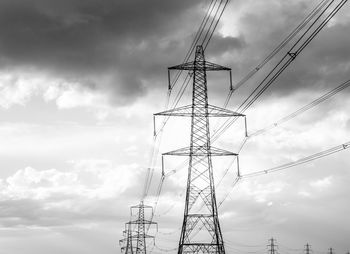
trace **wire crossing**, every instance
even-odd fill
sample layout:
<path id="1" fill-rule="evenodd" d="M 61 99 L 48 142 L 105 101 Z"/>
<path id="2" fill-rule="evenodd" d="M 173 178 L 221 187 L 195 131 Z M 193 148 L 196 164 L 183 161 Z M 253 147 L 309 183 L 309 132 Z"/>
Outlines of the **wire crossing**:
<path id="1" fill-rule="evenodd" d="M 334 16 L 344 5 L 348 0 L 342 0 L 335 6 L 331 5 L 336 1 L 332 0 L 327 4 L 316 18 L 312 23 L 294 44 L 288 51 L 285 55 L 266 76 L 236 110 L 239 113 L 243 114 L 247 109 L 251 107 L 256 100 L 270 87 L 283 72 L 297 57 L 309 44 L 328 23 Z M 213 136 L 213 142 L 219 138 L 238 118 L 234 118 L 231 120 L 226 120 L 224 124 L 218 129 L 216 131 Z M 328 14 L 329 8 L 331 10 Z"/>

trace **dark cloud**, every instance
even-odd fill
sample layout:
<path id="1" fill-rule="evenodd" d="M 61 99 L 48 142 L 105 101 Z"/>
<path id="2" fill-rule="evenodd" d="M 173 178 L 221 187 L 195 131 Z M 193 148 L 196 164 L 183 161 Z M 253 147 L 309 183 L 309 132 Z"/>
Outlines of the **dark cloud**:
<path id="1" fill-rule="evenodd" d="M 269 89 L 266 93 L 276 93 L 279 95 L 286 95 L 302 89 L 310 90 L 315 89 L 332 88 L 348 79 L 349 68 L 350 50 L 348 46 L 350 42 L 347 34 L 349 34 L 350 24 L 348 20 L 344 19 L 349 7 L 345 6 L 335 17 L 336 23 L 331 22 L 329 26 L 325 27 L 280 76 Z M 282 2 L 270 2 L 261 6 L 254 6 L 257 8 L 248 8 L 246 12 L 239 21 L 239 33 L 245 38 L 246 46 L 237 59 L 233 58 L 233 65 L 234 77 L 242 77 L 252 69 L 268 55 L 307 15 L 314 6 L 304 2 L 292 1 L 286 1 Z M 295 38 L 280 54 L 276 55 L 275 59 L 265 66 L 256 79 L 251 80 L 250 84 L 260 82 L 280 59 L 286 54 L 296 40 Z"/>
<path id="2" fill-rule="evenodd" d="M 62 77 L 78 81 L 90 87 L 92 83 L 99 87 L 105 84 L 118 87 L 117 92 L 124 96 L 130 96 L 142 92 L 142 80 L 148 78 L 143 76 L 152 70 L 159 60 L 154 58 L 154 54 L 160 57 L 158 51 L 169 54 L 168 47 L 160 44 L 167 44 L 176 28 L 185 12 L 198 7 L 201 1 L 114 1 L 110 0 L 104 1 L 91 0 L 85 1 L 46 1 L 35 0 L 31 1 L 0 1 L 0 27 L 2 31 L 0 38 L 0 62 L 3 69 L 14 67 L 28 67 L 43 71 L 48 71 Z M 187 14 L 186 20 L 190 21 Z"/>
<path id="3" fill-rule="evenodd" d="M 233 37 L 231 36 L 223 37 L 220 35 L 216 35 L 212 37 L 213 44 L 208 44 L 208 52 L 207 56 L 210 57 L 218 57 L 223 54 L 226 53 L 231 53 L 235 51 L 239 51 L 243 49 L 246 45 L 246 43 L 243 37 Z"/>
<path id="4" fill-rule="evenodd" d="M 12 1 L 6 0 L 0 2 L 0 28 L 2 32 L 0 36 L 0 65 L 2 69 L 21 68 L 28 68 L 41 72 L 48 72 L 56 76 L 72 81 L 76 81 L 90 88 L 98 88 L 114 90 L 114 102 L 124 103 L 131 98 L 144 94 L 150 86 L 154 86 L 166 81 L 165 72 L 167 66 L 181 62 L 203 16 L 207 4 L 200 0 L 190 1 L 165 1 L 161 0 L 143 1 L 138 0 L 128 1 L 108 0 L 104 1 L 92 0 L 83 1 L 79 0 L 65 0 L 61 1 L 47 0 Z M 242 47 L 243 43 L 238 39 L 231 37 L 214 36 L 217 43 L 212 52 L 221 55 L 224 51 Z"/>
<path id="5" fill-rule="evenodd" d="M 199 0 L 191 1 L 164 1 L 160 0 L 144 1 L 139 0 L 127 1 L 108 0 L 104 1 L 92 0 L 83 1 L 79 0 L 34 0 L 22 1 L 5 0 L 0 3 L 0 64 L 2 70 L 14 68 L 29 68 L 38 72 L 48 72 L 58 77 L 77 82 L 91 89 L 103 89 L 111 92 L 114 103 L 125 104 L 146 93 L 152 88 L 166 86 L 166 67 L 181 63 L 200 23 L 208 3 Z M 258 4 L 257 8 L 248 8 L 244 5 L 254 6 L 256 2 L 234 2 L 238 8 L 246 8 L 237 23 L 238 37 L 215 33 L 207 50 L 207 59 L 233 68 L 234 79 L 238 80 L 259 63 L 307 14 L 313 6 L 302 2 L 272 2 L 268 4 Z M 346 20 L 324 29 L 321 33 L 276 82 L 272 91 L 279 93 L 289 93 L 299 89 L 311 88 L 342 82 L 349 70 L 348 60 L 350 55 L 348 34 L 350 27 Z M 342 9 L 337 16 L 341 16 L 347 11 Z M 265 67 L 265 72 L 274 65 Z"/>

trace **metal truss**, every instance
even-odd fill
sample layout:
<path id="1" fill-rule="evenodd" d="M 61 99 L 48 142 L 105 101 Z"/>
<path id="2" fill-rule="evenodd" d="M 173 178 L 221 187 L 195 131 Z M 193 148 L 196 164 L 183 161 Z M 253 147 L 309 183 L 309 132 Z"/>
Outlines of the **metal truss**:
<path id="1" fill-rule="evenodd" d="M 192 104 L 174 109 L 165 111 L 155 114 L 155 116 L 178 116 L 191 118 L 191 131 L 190 146 L 165 153 L 162 155 L 189 156 L 189 161 L 187 185 L 184 215 L 178 250 L 178 254 L 190 253 L 221 254 L 225 253 L 224 243 L 220 226 L 218 215 L 213 175 L 212 156 L 239 156 L 235 153 L 211 146 L 209 126 L 209 117 L 239 117 L 244 115 L 222 108 L 208 104 L 207 83 L 207 71 L 232 71 L 229 68 L 206 61 L 202 44 L 196 47 L 195 59 L 194 61 L 175 66 L 168 68 L 168 71 L 173 70 L 187 70 L 192 72 L 193 83 L 192 96 Z"/>
<path id="2" fill-rule="evenodd" d="M 146 239 L 153 239 L 154 241 L 154 236 L 146 234 L 146 227 L 150 227 L 152 225 L 157 225 L 157 223 L 150 220 L 145 219 L 145 210 L 150 210 L 150 217 L 153 218 L 153 208 L 144 204 L 142 200 L 139 205 L 133 206 L 131 208 L 131 217 L 135 216 L 134 212 L 136 209 L 136 220 L 132 220 L 126 223 L 125 224 L 126 229 L 123 233 L 127 236 L 124 239 L 120 240 L 120 244 L 122 245 L 121 250 L 123 254 L 147 254 L 146 250 L 147 246 L 146 243 Z"/>

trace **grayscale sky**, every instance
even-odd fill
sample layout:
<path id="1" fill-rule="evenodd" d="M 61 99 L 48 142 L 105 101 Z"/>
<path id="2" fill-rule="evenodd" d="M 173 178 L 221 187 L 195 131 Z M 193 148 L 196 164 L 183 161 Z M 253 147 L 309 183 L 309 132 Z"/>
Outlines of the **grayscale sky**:
<path id="1" fill-rule="evenodd" d="M 182 63 L 210 1 L 199 0 L 0 0 L 0 250 L 0 254 L 22 254 L 121 253 L 118 242 L 122 237 L 123 224 L 129 220 L 129 206 L 138 204 L 142 192 L 153 143 L 153 125 L 152 114 L 165 109 L 167 89 L 167 67 Z M 325 158 L 279 172 L 244 180 L 231 192 L 219 209 L 221 226 L 228 253 L 265 253 L 268 238 L 276 237 L 280 254 L 299 254 L 306 243 L 311 243 L 314 253 L 325 254 L 330 246 L 339 254 L 350 250 L 350 168 L 349 151 L 345 150 Z M 350 78 L 350 7 L 348 3 L 252 107 L 247 112 L 249 132 L 262 128 L 308 103 Z M 231 0 L 206 51 L 207 60 L 232 68 L 234 82 L 238 81 L 261 61 L 317 4 L 319 0 Z M 242 173 L 271 168 L 350 141 L 349 88 L 315 108 L 273 130 L 249 140 L 240 155 L 240 166 Z M 153 253 L 164 253 L 177 247 L 184 204 L 184 194 L 187 168 L 184 168 L 166 178 L 154 217 L 160 226 Z M 189 121 L 171 119 L 165 127 L 159 150 L 163 152 L 188 145 Z M 227 73 L 208 75 L 209 101 L 221 107 L 228 93 Z M 264 77 L 282 55 L 278 54 L 271 63 L 234 94 L 228 106 L 233 111 Z M 236 152 L 243 139 L 243 124 L 238 122 L 217 141 L 215 146 Z M 218 203 L 230 191 L 236 169 L 230 169 L 225 179 L 217 188 Z M 160 174 L 160 157 L 158 157 L 152 183 L 146 203 L 153 205 Z M 229 160 L 214 161 L 214 174 L 216 182 L 223 175 Z M 166 171 L 171 172 L 184 158 L 173 158 L 166 161 Z M 187 91 L 180 105 L 189 103 L 190 90 Z M 161 120 L 157 120 L 157 127 L 161 126 Z"/>

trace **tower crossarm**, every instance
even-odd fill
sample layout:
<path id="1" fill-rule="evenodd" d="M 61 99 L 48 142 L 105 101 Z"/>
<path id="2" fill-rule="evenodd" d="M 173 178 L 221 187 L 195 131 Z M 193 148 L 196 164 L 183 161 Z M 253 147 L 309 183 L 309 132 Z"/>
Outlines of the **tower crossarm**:
<path id="1" fill-rule="evenodd" d="M 142 235 L 146 238 L 155 238 L 155 236 L 144 234 L 146 235 Z M 136 234 L 131 236 L 128 238 L 133 239 L 138 239 L 138 235 L 137 236 Z M 126 238 L 122 239 L 119 241 L 125 241 L 128 239 Z"/>
<path id="2" fill-rule="evenodd" d="M 128 238 L 131 239 L 135 240 L 135 239 L 137 240 L 138 239 L 138 235 L 137 234 L 133 234 L 135 235 L 132 235 L 127 238 L 120 239 L 119 241 L 120 243 L 125 242 L 129 239 Z M 145 233 L 145 238 L 155 238 L 155 236 L 147 235 Z"/>
<path id="3" fill-rule="evenodd" d="M 192 112 L 192 105 L 189 105 L 169 110 L 161 112 L 154 114 L 154 116 L 169 116 L 190 117 L 194 116 L 199 117 L 207 117 L 205 116 L 212 117 L 244 117 L 245 115 L 236 112 L 223 108 L 208 104 L 207 107 L 208 111 L 202 112 L 204 111 Z"/>
<path id="4" fill-rule="evenodd" d="M 139 210 L 139 208 L 148 209 L 153 209 L 153 207 L 148 205 L 144 205 L 143 203 L 141 204 L 136 205 L 129 207 L 132 209 L 138 208 Z"/>
<path id="5" fill-rule="evenodd" d="M 147 224 L 152 225 L 150 224 L 154 225 L 157 225 L 157 223 L 152 221 L 146 220 L 138 220 L 140 219 L 132 221 L 127 222 L 127 224 Z"/>
<path id="6" fill-rule="evenodd" d="M 212 147 L 209 150 L 207 147 L 203 146 L 191 146 L 193 147 L 188 147 L 182 148 L 168 152 L 162 154 L 164 157 L 164 155 L 181 156 L 190 156 L 188 155 L 195 156 L 238 156 L 238 154 L 223 149 Z"/>
<path id="7" fill-rule="evenodd" d="M 174 66 L 168 68 L 168 70 L 186 70 L 191 71 L 195 70 L 202 71 L 231 71 L 231 68 L 226 67 L 207 61 L 201 61 L 200 64 L 198 62 L 192 61 L 190 62 L 189 62 Z"/>

